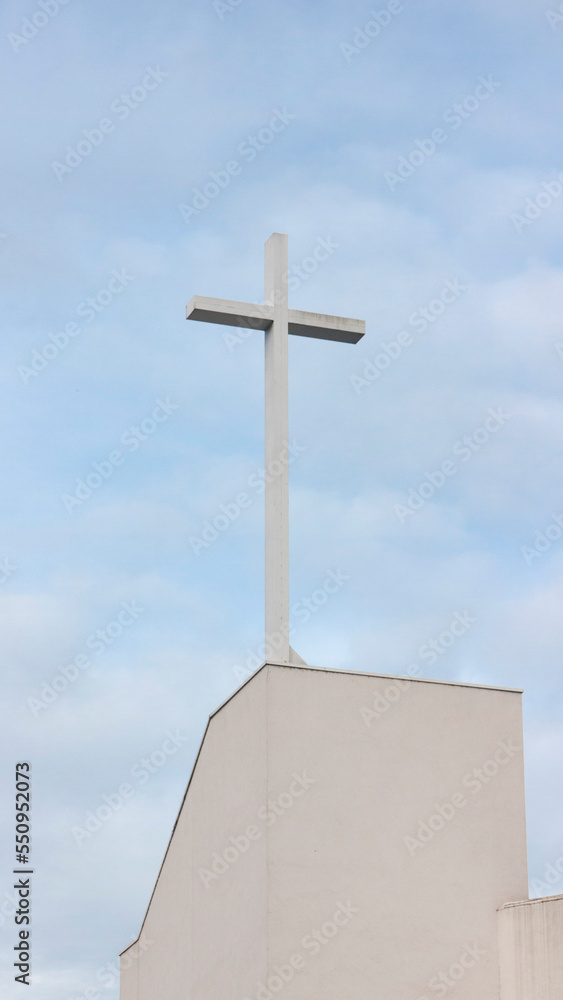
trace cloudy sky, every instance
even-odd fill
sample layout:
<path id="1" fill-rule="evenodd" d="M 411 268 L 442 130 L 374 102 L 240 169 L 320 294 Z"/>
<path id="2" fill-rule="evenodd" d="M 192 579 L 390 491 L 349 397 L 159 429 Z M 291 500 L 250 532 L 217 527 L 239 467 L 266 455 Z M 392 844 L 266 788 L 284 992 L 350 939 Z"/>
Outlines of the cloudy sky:
<path id="1" fill-rule="evenodd" d="M 291 338 L 290 434 L 300 453 L 291 467 L 291 601 L 310 598 L 332 570 L 349 579 L 297 629 L 292 644 L 309 664 L 398 675 L 416 662 L 421 676 L 524 688 L 530 876 L 539 881 L 563 853 L 561 795 L 563 496 L 561 485 L 563 353 L 563 143 L 561 139 L 563 17 L 543 0 L 428 0 L 371 6 L 355 0 L 199 0 L 195 2 L 4 0 L 0 14 L 4 142 L 0 249 L 4 322 L 0 361 L 4 415 L 0 551 L 2 631 L 2 838 L 6 851 L 1 877 L 2 996 L 13 997 L 11 892 L 13 764 L 31 760 L 34 786 L 34 996 L 38 1000 L 117 999 L 117 982 L 109 967 L 138 931 L 208 715 L 254 668 L 263 631 L 263 499 L 247 485 L 263 461 L 263 335 L 232 343 L 225 328 L 185 323 L 185 304 L 194 293 L 261 302 L 263 297 L 263 244 L 273 231 L 288 233 L 294 307 L 366 318 L 368 335 L 356 346 Z M 193 545 L 209 523 L 245 489 L 253 500 L 210 545 Z M 454 645 L 427 652 L 458 613 L 473 621 Z M 126 782 L 133 792 L 92 832 L 84 825 Z M 320 244 L 331 248 L 316 268 L 310 258 Z"/>

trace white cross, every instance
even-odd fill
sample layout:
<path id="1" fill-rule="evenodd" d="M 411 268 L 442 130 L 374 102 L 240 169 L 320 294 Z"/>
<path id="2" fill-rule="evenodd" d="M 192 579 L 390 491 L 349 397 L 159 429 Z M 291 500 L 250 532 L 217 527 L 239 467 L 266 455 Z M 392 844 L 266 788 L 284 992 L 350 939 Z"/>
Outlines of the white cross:
<path id="1" fill-rule="evenodd" d="M 288 309 L 287 292 L 288 258 L 288 235 L 274 233 L 265 244 L 265 304 L 261 305 L 194 296 L 187 306 L 187 319 L 265 331 L 265 468 L 274 473 L 267 477 L 265 495 L 266 527 L 265 592 L 265 608 L 266 642 L 276 647 L 276 663 L 304 663 L 289 644 L 289 492 L 287 454 L 288 436 L 288 334 L 356 344 L 365 333 L 365 321 Z"/>

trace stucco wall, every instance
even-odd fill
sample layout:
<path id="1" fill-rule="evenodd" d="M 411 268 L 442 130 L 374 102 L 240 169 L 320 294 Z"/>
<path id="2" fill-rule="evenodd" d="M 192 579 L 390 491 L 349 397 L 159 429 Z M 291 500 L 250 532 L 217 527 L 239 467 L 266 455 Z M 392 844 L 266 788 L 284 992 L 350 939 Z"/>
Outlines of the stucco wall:
<path id="1" fill-rule="evenodd" d="M 450 980 L 457 1000 L 499 1000 L 497 910 L 504 902 L 527 895 L 521 711 L 520 693 L 467 686 L 270 665 L 262 670 L 212 718 L 142 931 L 152 944 L 123 976 L 121 1000 L 269 1000 L 282 991 L 283 1000 L 351 1000 L 436 997 L 440 975 Z M 216 860 L 227 851 L 228 862 Z"/>
<path id="2" fill-rule="evenodd" d="M 563 895 L 527 901 L 505 905 L 499 911 L 499 928 L 501 979 L 501 1000 L 561 1000 L 563 996 Z"/>
<path id="3" fill-rule="evenodd" d="M 285 962 L 296 951 L 307 961 L 284 990 L 284 1000 L 343 1000 L 437 997 L 440 973 L 449 978 L 457 1000 L 498 1000 L 497 907 L 508 900 L 527 896 L 527 873 L 520 694 L 452 684 L 413 681 L 408 687 L 386 678 L 320 671 L 271 669 L 269 684 L 269 789 L 283 787 L 289 773 L 305 771 L 316 783 L 271 829 L 269 841 L 269 966 Z M 300 942 L 329 919 L 341 901 L 358 911 L 316 955 Z"/>
<path id="4" fill-rule="evenodd" d="M 218 877 L 209 879 L 199 871 L 212 871 L 213 856 L 228 849 L 231 837 L 251 824 L 260 806 L 266 801 L 266 672 L 253 679 L 210 722 L 182 809 L 143 925 L 143 937 L 151 944 L 122 976 L 122 1000 L 182 1000 L 207 997 L 220 1000 L 243 995 L 244 982 L 250 970 L 257 978 L 265 971 L 266 905 L 266 838 L 257 841 Z"/>

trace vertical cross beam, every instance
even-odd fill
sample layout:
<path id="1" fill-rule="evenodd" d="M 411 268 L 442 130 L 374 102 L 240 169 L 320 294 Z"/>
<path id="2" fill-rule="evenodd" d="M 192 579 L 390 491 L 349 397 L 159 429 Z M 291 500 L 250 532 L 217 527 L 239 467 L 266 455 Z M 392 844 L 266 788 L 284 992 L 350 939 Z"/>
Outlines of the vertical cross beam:
<path id="1" fill-rule="evenodd" d="M 190 320 L 265 331 L 265 520 L 266 524 L 265 601 L 266 642 L 275 649 L 277 663 L 296 664 L 304 662 L 289 645 L 289 554 L 288 411 L 288 334 L 354 344 L 365 335 L 365 321 L 288 309 L 288 239 L 286 235 L 274 233 L 265 245 L 265 305 L 196 296 L 188 303 L 186 314 Z"/>
<path id="2" fill-rule="evenodd" d="M 288 355 L 289 325 L 287 284 L 288 260 L 288 239 L 286 235 L 274 233 L 265 244 L 265 303 L 273 305 L 273 322 L 265 333 L 265 467 L 267 475 L 265 497 L 266 550 L 265 555 L 265 616 L 266 636 L 283 636 L 283 641 L 275 655 L 281 663 L 290 663 L 289 624 L 289 486 L 286 448 L 289 436 L 288 409 Z"/>

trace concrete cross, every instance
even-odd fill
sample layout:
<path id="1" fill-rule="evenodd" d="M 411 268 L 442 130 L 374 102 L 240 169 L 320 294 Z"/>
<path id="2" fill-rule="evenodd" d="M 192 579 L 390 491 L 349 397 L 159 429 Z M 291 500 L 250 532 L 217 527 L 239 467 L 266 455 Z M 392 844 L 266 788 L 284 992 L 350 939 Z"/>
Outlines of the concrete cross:
<path id="1" fill-rule="evenodd" d="M 266 643 L 276 648 L 276 661 L 282 663 L 304 663 L 289 644 L 289 494 L 287 452 L 289 434 L 288 421 L 288 334 L 356 344 L 365 333 L 365 321 L 288 309 L 287 291 L 288 261 L 288 235 L 274 233 L 265 244 L 265 305 L 194 296 L 187 306 L 187 319 L 265 331 L 265 468 L 276 472 L 266 478 L 265 503 L 266 513 L 265 606 Z"/>

